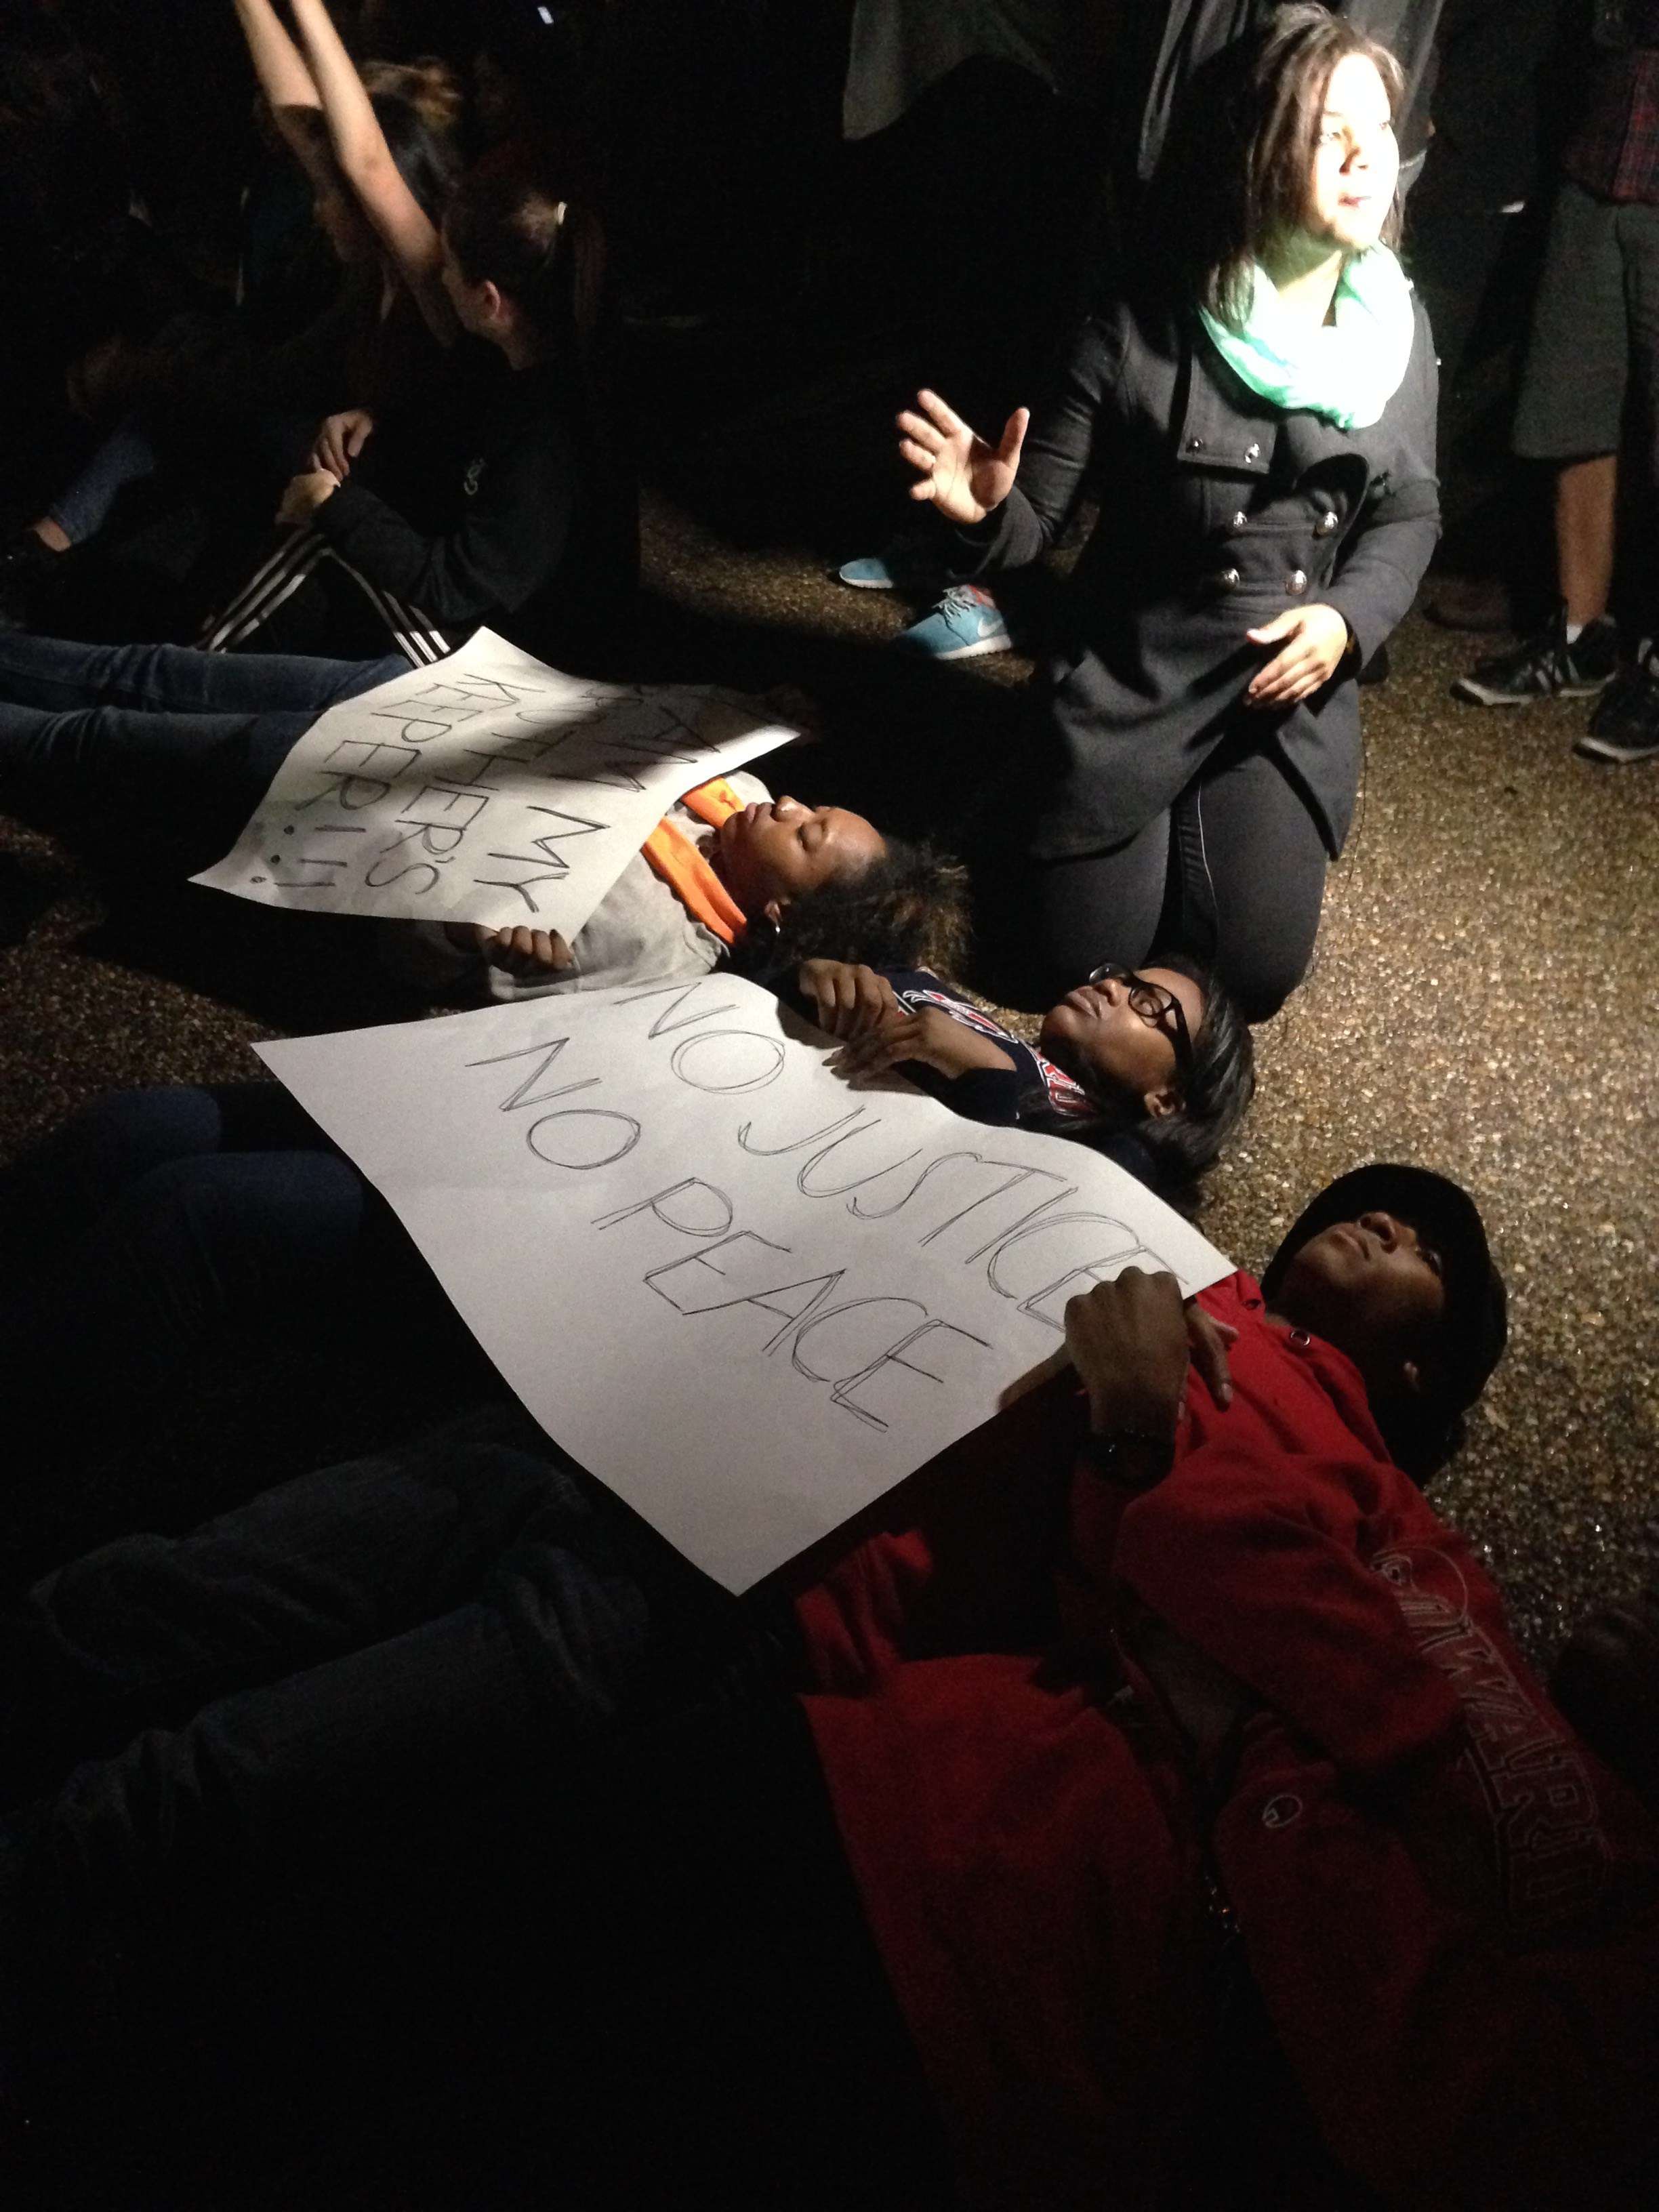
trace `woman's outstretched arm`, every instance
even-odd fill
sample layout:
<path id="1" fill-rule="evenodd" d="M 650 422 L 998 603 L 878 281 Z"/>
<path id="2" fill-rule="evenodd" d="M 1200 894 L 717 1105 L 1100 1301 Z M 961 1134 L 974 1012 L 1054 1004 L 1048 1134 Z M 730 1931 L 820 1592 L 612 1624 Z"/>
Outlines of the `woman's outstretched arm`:
<path id="1" fill-rule="evenodd" d="M 314 182 L 318 180 L 322 124 L 320 95 L 305 62 L 279 17 L 272 0 L 235 0 L 235 9 L 262 93 L 281 135 Z"/>
<path id="2" fill-rule="evenodd" d="M 406 183 L 392 155 L 368 92 L 322 0 L 291 0 L 295 25 L 318 91 L 338 167 L 438 341 L 447 346 L 459 336 L 459 325 L 441 281 L 443 250 L 440 233 Z"/>

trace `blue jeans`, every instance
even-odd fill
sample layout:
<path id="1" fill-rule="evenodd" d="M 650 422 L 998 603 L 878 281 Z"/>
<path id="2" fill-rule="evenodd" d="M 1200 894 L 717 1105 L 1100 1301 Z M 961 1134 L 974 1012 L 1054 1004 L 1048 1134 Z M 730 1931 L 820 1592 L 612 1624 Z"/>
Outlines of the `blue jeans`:
<path id="1" fill-rule="evenodd" d="M 255 489 L 274 499 L 275 487 L 306 466 L 317 428 L 315 416 L 294 416 L 258 406 L 234 410 L 228 424 L 238 451 L 227 455 L 222 443 L 228 423 L 210 427 L 210 465 L 193 451 L 181 451 L 179 432 L 167 431 L 141 412 L 128 416 L 106 437 L 45 511 L 63 529 L 71 545 L 82 545 L 101 532 L 125 488 L 167 471 L 215 506 L 234 507 L 240 496 Z"/>
<path id="2" fill-rule="evenodd" d="M 46 510 L 49 518 L 58 523 L 72 545 L 82 544 L 102 529 L 121 491 L 129 484 L 154 476 L 162 465 L 154 441 L 138 416 L 128 416 L 97 447 L 72 481 Z"/>
<path id="3" fill-rule="evenodd" d="M 56 828 L 88 817 L 131 814 L 147 840 L 161 826 L 191 866 L 210 866 L 235 838 L 294 744 L 327 708 L 408 671 L 401 655 L 367 662 L 272 655 L 218 655 L 169 645 L 98 646 L 21 635 L 0 635 L 0 804 Z"/>

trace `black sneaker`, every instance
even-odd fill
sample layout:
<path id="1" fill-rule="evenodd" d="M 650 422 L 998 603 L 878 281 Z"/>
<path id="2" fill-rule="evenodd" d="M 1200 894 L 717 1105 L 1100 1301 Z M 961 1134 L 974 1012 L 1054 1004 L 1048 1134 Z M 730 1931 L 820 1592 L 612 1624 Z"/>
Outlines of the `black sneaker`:
<path id="1" fill-rule="evenodd" d="M 1576 641 L 1566 641 L 1565 611 L 1559 611 L 1547 627 L 1520 646 L 1481 661 L 1469 675 L 1455 679 L 1451 687 L 1453 696 L 1484 706 L 1518 704 L 1550 697 L 1593 697 L 1607 686 L 1618 668 L 1618 634 L 1614 622 L 1605 617 L 1585 626 Z"/>
<path id="2" fill-rule="evenodd" d="M 1652 641 L 1644 641 L 1635 661 L 1621 668 L 1604 691 L 1584 734 L 1577 740 L 1574 750 L 1584 757 L 1617 763 L 1630 763 L 1659 756 L 1659 653 Z"/>

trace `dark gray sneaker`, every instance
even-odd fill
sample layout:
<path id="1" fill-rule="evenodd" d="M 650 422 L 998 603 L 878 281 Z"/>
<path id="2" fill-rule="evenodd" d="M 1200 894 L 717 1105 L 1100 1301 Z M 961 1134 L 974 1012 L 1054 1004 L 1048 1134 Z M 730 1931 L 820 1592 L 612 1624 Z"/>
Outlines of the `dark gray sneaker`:
<path id="1" fill-rule="evenodd" d="M 1644 641 L 1635 661 L 1620 668 L 1604 691 L 1584 734 L 1576 742 L 1575 751 L 1584 757 L 1625 765 L 1659 756 L 1659 654 L 1652 641 Z"/>
<path id="2" fill-rule="evenodd" d="M 1613 620 L 1604 617 L 1586 626 L 1573 643 L 1566 641 L 1565 610 L 1559 610 L 1548 626 L 1523 644 L 1480 661 L 1470 674 L 1456 679 L 1450 687 L 1454 696 L 1486 707 L 1517 704 L 1553 697 L 1594 697 L 1607 685 L 1618 668 L 1618 632 Z"/>

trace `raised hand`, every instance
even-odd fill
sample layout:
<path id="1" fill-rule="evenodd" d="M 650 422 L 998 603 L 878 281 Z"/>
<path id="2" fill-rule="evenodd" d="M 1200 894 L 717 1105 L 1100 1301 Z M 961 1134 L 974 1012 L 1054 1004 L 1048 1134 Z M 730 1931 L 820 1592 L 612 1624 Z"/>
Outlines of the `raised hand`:
<path id="1" fill-rule="evenodd" d="M 1008 420 L 994 447 L 976 434 L 939 395 L 925 389 L 917 393 L 917 411 L 905 410 L 897 416 L 901 456 L 919 471 L 919 481 L 909 489 L 911 498 L 932 502 L 946 520 L 961 526 L 976 524 L 1003 501 L 1014 482 L 1030 416 L 1028 409 L 1017 409 Z"/>

